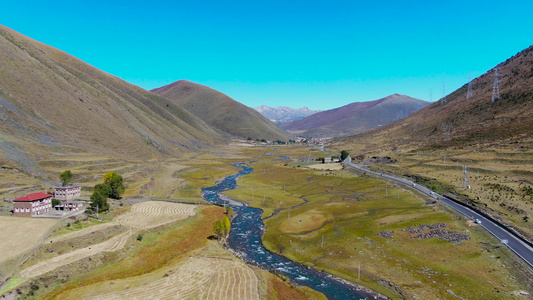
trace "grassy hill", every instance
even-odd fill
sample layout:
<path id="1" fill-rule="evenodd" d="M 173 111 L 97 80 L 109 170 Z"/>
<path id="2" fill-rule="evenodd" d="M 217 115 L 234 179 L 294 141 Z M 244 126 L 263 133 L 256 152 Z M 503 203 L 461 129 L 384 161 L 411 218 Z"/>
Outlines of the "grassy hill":
<path id="1" fill-rule="evenodd" d="M 340 136 L 358 133 L 374 128 L 385 125 L 405 117 L 429 104 L 425 101 L 416 99 L 403 95 L 395 94 L 384 98 L 372 101 L 362 102 L 355 102 L 338 108 L 317 113 L 303 119 L 288 123 L 281 126 L 290 133 L 301 136 L 326 137 L 331 137 Z"/>
<path id="2" fill-rule="evenodd" d="M 201 145 L 218 143 L 223 140 L 219 132 L 189 112 L 165 98 L 128 83 L 116 77 L 99 70 L 66 53 L 31 39 L 0 25 L 0 162 L 9 168 L 17 168 L 37 176 L 46 175 L 45 162 L 66 160 L 70 157 L 83 157 L 89 161 L 93 157 L 101 157 L 95 160 L 105 161 L 111 158 L 146 160 L 168 157 L 179 157 Z"/>
<path id="3" fill-rule="evenodd" d="M 280 140 L 287 141 L 288 137 L 286 133 L 256 111 L 234 100 L 226 95 L 208 87 L 185 80 L 181 80 L 151 91 L 165 97 L 180 106 L 189 111 L 212 126 L 232 135 L 244 138 L 250 137 L 254 139 Z"/>

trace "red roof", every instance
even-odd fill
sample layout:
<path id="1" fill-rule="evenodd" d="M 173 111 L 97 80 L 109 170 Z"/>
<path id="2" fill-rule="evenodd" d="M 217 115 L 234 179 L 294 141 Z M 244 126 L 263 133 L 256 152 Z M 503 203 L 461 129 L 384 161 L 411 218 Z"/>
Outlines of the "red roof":
<path id="1" fill-rule="evenodd" d="M 29 194 L 15 199 L 12 201 L 25 202 L 30 202 L 44 199 L 49 198 L 54 196 L 52 195 L 41 192 L 38 192 L 36 193 Z"/>

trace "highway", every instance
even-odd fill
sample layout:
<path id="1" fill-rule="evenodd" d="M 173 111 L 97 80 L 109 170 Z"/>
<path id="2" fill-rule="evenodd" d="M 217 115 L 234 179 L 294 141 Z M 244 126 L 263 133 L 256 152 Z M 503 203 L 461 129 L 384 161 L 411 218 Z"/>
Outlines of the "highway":
<path id="1" fill-rule="evenodd" d="M 518 236 L 510 232 L 502 225 L 487 218 L 471 209 L 444 196 L 436 193 L 423 186 L 417 184 L 409 180 L 392 176 L 385 174 L 369 170 L 352 163 L 350 157 L 343 162 L 346 166 L 393 181 L 404 184 L 440 201 L 445 204 L 468 217 L 474 220 L 477 219 L 481 221 L 479 225 L 485 229 L 506 245 L 516 254 L 520 257 L 532 267 L 533 267 L 533 248 L 520 239 Z"/>

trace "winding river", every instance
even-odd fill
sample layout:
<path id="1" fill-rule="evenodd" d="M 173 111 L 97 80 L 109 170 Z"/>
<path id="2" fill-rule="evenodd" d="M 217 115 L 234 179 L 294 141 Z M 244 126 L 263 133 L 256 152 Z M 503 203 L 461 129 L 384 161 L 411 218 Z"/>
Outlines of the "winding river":
<path id="1" fill-rule="evenodd" d="M 273 253 L 264 248 L 261 241 L 264 228 L 261 217 L 262 211 L 256 208 L 252 208 L 241 202 L 234 200 L 228 200 L 227 197 L 221 197 L 220 193 L 224 191 L 235 189 L 237 186 L 237 177 L 244 175 L 249 174 L 254 170 L 245 163 L 232 164 L 242 169 L 236 174 L 226 177 L 215 186 L 202 189 L 204 199 L 213 203 L 221 205 L 225 204 L 231 206 L 235 213 L 229 238 L 229 248 L 244 260 L 261 268 L 271 272 L 281 274 L 291 279 L 292 283 L 309 287 L 325 294 L 328 299 L 373 299 L 377 296 L 363 291 L 356 286 L 348 282 L 323 272 L 318 271 L 290 260 L 282 256 Z"/>

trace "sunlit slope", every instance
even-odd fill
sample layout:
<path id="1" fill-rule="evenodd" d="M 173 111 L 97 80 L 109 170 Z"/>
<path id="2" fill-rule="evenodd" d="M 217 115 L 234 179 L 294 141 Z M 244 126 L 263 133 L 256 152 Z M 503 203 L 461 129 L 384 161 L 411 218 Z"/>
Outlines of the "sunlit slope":
<path id="1" fill-rule="evenodd" d="M 367 130 L 385 125 L 405 117 L 422 108 L 428 105 L 428 102 L 403 95 L 395 94 L 384 98 L 372 101 L 362 102 L 355 102 L 335 109 L 319 112 L 303 119 L 288 123 L 280 126 L 290 133 L 302 136 L 325 137 L 334 137 L 359 133 Z"/>
<path id="2" fill-rule="evenodd" d="M 208 87 L 185 80 L 181 80 L 151 91 L 165 97 L 187 110 L 214 127 L 235 136 L 245 138 L 249 137 L 255 139 L 280 140 L 285 141 L 289 140 L 287 134 L 272 122 L 253 109 L 242 104 L 222 93 Z"/>
<path id="3" fill-rule="evenodd" d="M 34 161 L 58 153 L 84 152 L 144 159 L 165 155 L 176 155 L 196 148 L 197 142 L 208 144 L 216 143 L 222 140 L 220 133 L 192 114 L 168 100 L 97 69 L 66 53 L 31 39 L 0 25 L 0 131 L 2 135 L 0 139 L 0 152 L 4 159 L 17 162 L 29 170 Z"/>

